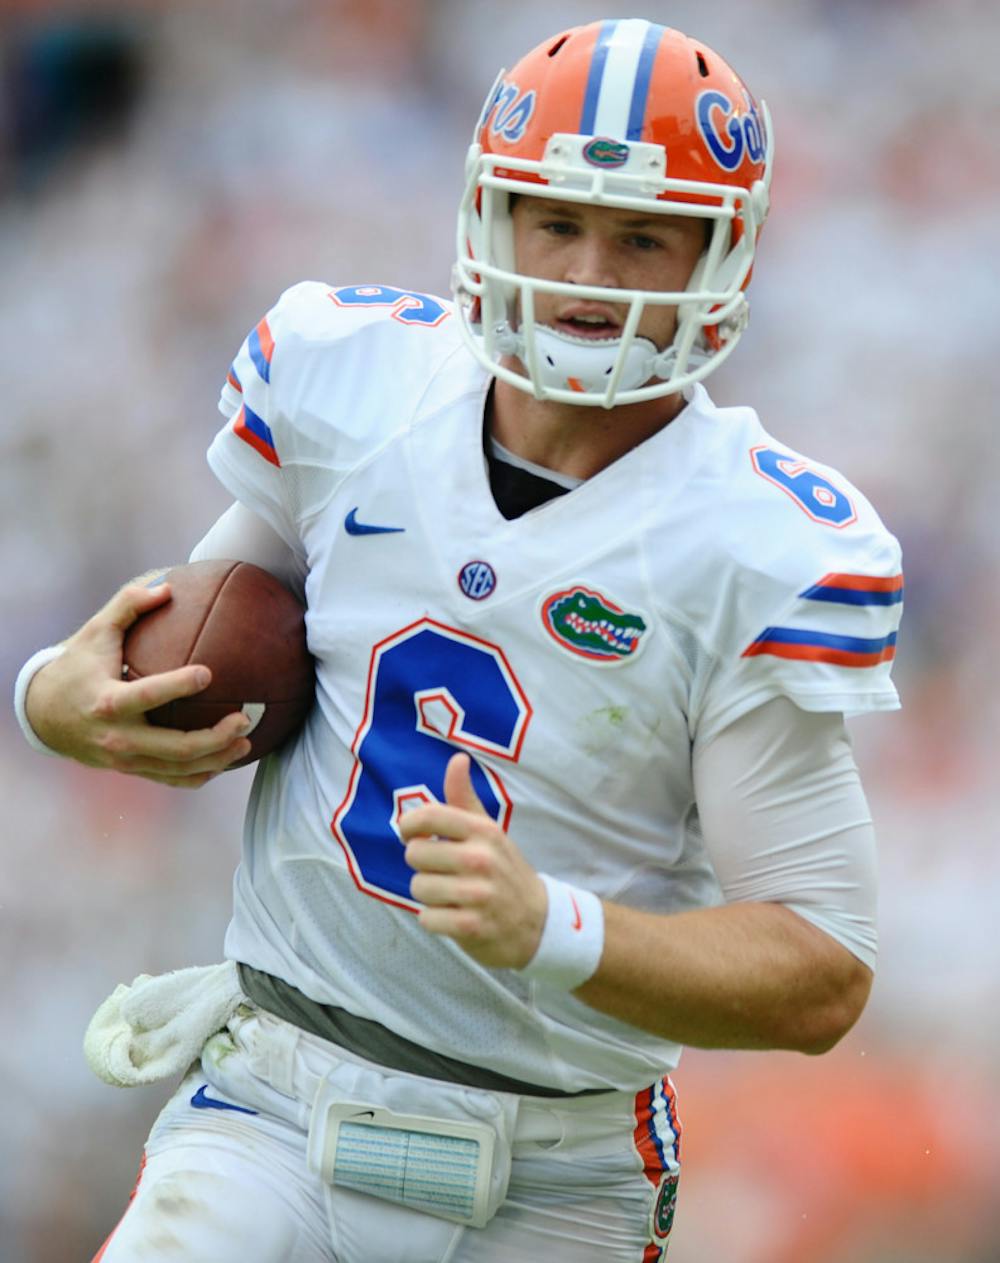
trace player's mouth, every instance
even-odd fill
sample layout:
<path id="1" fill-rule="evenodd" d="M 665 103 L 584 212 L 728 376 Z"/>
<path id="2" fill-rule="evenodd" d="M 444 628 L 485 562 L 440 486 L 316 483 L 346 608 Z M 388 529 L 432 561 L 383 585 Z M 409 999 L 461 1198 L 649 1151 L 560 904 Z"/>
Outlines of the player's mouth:
<path id="1" fill-rule="evenodd" d="M 579 338 L 591 340 L 605 340 L 621 337 L 622 325 L 612 310 L 602 304 L 584 303 L 575 303 L 561 310 L 552 322 L 552 327 L 561 332 Z"/>

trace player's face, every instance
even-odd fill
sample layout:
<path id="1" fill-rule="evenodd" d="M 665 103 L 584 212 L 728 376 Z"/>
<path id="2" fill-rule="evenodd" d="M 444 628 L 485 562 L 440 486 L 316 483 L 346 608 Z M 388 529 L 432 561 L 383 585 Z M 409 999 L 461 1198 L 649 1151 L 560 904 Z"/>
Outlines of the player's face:
<path id="1" fill-rule="evenodd" d="M 652 214 L 557 201 L 528 195 L 519 197 L 513 208 L 514 244 L 517 270 L 523 274 L 571 284 L 644 290 L 683 291 L 705 246 L 704 222 L 693 217 Z M 536 293 L 535 321 L 578 338 L 598 340 L 621 337 L 629 305 L 577 299 L 571 296 Z M 673 341 L 678 314 L 674 307 L 648 306 L 641 317 L 638 332 L 663 350 Z"/>

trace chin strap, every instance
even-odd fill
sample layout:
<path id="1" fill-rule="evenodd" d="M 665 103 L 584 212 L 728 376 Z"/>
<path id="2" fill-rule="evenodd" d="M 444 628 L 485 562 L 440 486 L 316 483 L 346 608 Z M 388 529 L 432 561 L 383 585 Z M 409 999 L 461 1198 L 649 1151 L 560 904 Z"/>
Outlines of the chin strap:
<path id="1" fill-rule="evenodd" d="M 544 325 L 536 325 L 534 337 L 538 383 L 543 388 L 568 389 L 577 393 L 604 396 L 621 351 L 622 338 L 589 340 L 562 333 Z M 627 347 L 624 366 L 617 384 L 617 392 L 638 389 L 654 379 L 669 380 L 677 361 L 677 350 L 672 346 L 661 352 L 650 340 L 636 336 Z M 523 333 L 515 332 L 506 323 L 497 330 L 496 346 L 504 354 L 517 356 L 531 375 L 531 364 Z M 687 359 L 690 366 L 709 359 L 709 352 L 694 348 Z"/>

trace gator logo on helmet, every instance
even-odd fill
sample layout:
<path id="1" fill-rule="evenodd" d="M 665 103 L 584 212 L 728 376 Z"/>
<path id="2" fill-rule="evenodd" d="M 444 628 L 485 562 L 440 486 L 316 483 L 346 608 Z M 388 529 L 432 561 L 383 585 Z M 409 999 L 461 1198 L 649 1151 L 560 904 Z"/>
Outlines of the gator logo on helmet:
<path id="1" fill-rule="evenodd" d="M 624 166 L 628 161 L 630 149 L 627 144 L 604 137 L 596 137 L 585 145 L 581 154 L 588 163 L 606 169 Z"/>
<path id="2" fill-rule="evenodd" d="M 628 613 L 600 593 L 578 584 L 551 594 L 542 602 L 541 615 L 544 628 L 561 648 L 594 663 L 611 664 L 628 660 L 638 652 L 648 631 L 648 624 L 638 613 Z"/>

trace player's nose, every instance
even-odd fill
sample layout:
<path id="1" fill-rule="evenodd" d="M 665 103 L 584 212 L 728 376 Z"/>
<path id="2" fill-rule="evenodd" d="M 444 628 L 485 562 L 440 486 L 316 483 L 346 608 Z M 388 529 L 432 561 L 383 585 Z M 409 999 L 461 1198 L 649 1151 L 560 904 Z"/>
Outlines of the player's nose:
<path id="1" fill-rule="evenodd" d="M 614 253 L 609 243 L 597 234 L 591 233 L 582 233 L 576 240 L 567 263 L 565 281 L 574 284 L 607 287 L 617 287 L 619 282 L 614 264 Z"/>

